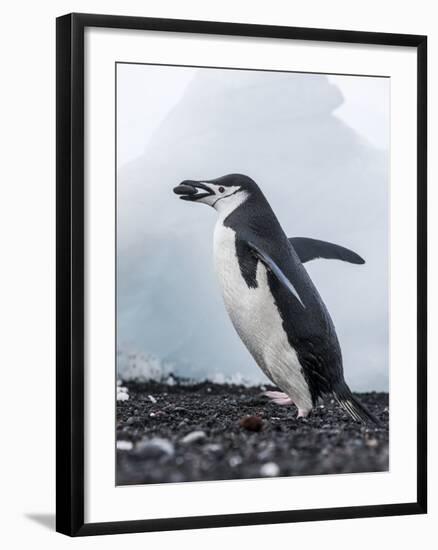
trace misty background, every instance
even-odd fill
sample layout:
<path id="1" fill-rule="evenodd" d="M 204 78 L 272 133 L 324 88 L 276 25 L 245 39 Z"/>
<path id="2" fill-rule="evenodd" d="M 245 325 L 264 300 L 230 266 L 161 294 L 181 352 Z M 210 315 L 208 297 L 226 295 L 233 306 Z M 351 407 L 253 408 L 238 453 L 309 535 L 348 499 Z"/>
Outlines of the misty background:
<path id="1" fill-rule="evenodd" d="M 118 373 L 121 378 L 158 378 L 173 373 L 184 377 L 254 383 L 265 382 L 265 378 L 234 331 L 226 313 L 213 268 L 212 243 L 216 212 L 207 206 L 179 201 L 171 189 L 184 179 L 209 179 L 235 172 L 247 174 L 259 184 L 288 235 L 314 237 L 347 246 L 363 256 L 367 264 L 358 266 L 336 261 L 318 260 L 305 264 L 333 318 L 341 344 L 346 379 L 355 391 L 388 390 L 388 313 L 389 79 L 384 78 L 236 70 L 117 64 L 117 325 Z"/>

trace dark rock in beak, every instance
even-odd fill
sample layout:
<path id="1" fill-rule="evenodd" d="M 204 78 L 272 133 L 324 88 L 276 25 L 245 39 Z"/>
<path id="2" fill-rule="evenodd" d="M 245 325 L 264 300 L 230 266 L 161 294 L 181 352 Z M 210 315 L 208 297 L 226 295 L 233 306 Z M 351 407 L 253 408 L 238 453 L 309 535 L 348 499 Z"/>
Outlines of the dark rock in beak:
<path id="1" fill-rule="evenodd" d="M 206 185 L 196 181 L 186 180 L 173 189 L 174 193 L 180 196 L 180 199 L 188 201 L 195 201 L 210 195 L 214 195 L 214 192 L 208 187 Z"/>
<path id="2" fill-rule="evenodd" d="M 183 183 L 173 189 L 173 192 L 178 195 L 193 195 L 197 193 L 196 188 L 193 187 Z"/>

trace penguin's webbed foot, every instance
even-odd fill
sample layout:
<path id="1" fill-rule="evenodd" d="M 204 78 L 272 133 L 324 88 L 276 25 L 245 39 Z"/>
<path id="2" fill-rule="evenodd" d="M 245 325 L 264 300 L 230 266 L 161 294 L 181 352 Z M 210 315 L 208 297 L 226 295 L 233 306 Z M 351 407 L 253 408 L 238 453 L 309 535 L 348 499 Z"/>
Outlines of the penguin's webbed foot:
<path id="1" fill-rule="evenodd" d="M 286 393 L 275 391 L 268 391 L 263 393 L 267 397 L 274 403 L 281 406 L 286 406 L 293 405 L 294 403 Z"/>
<path id="2" fill-rule="evenodd" d="M 311 411 L 311 409 L 304 409 L 298 408 L 298 412 L 297 419 L 301 419 L 299 418 L 305 419 L 308 417 Z"/>

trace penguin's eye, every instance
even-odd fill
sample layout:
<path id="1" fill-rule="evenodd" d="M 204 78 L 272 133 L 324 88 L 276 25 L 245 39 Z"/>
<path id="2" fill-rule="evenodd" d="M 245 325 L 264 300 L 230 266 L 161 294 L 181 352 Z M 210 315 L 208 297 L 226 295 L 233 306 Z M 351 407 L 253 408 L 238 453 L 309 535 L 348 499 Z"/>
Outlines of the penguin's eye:
<path id="1" fill-rule="evenodd" d="M 225 191 L 225 188 L 221 186 L 221 187 L 218 188 L 218 190 L 221 194 L 222 193 Z"/>

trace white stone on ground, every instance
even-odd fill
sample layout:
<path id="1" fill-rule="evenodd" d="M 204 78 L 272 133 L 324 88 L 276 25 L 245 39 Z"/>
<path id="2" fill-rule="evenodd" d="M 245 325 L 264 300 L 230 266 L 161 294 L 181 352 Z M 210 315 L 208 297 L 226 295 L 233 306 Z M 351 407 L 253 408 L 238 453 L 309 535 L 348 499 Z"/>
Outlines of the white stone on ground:
<path id="1" fill-rule="evenodd" d="M 233 468 L 240 465 L 242 463 L 242 459 L 240 456 L 236 455 L 229 458 L 229 465 Z"/>
<path id="2" fill-rule="evenodd" d="M 261 475 L 265 477 L 273 477 L 278 476 L 280 472 L 280 468 L 279 467 L 276 463 L 272 462 L 268 462 L 268 463 L 263 464 L 260 470 Z"/>
<path id="3" fill-rule="evenodd" d="M 159 437 L 156 437 L 149 439 L 146 438 L 136 444 L 136 452 L 141 455 L 145 457 L 154 458 L 165 455 L 171 458 L 174 454 L 174 447 L 171 441 Z"/>
<path id="4" fill-rule="evenodd" d="M 220 451 L 224 448 L 219 444 L 212 443 L 204 446 L 203 448 L 205 451 L 215 453 Z"/>
<path id="5" fill-rule="evenodd" d="M 181 443 L 185 444 L 189 444 L 200 441 L 206 438 L 206 434 L 204 431 L 198 430 L 199 431 L 195 431 L 191 432 L 185 436 L 181 439 Z"/>
<path id="6" fill-rule="evenodd" d="M 133 443 L 130 441 L 123 440 L 119 440 L 116 445 L 118 450 L 127 451 L 131 450 L 133 447 Z"/>

